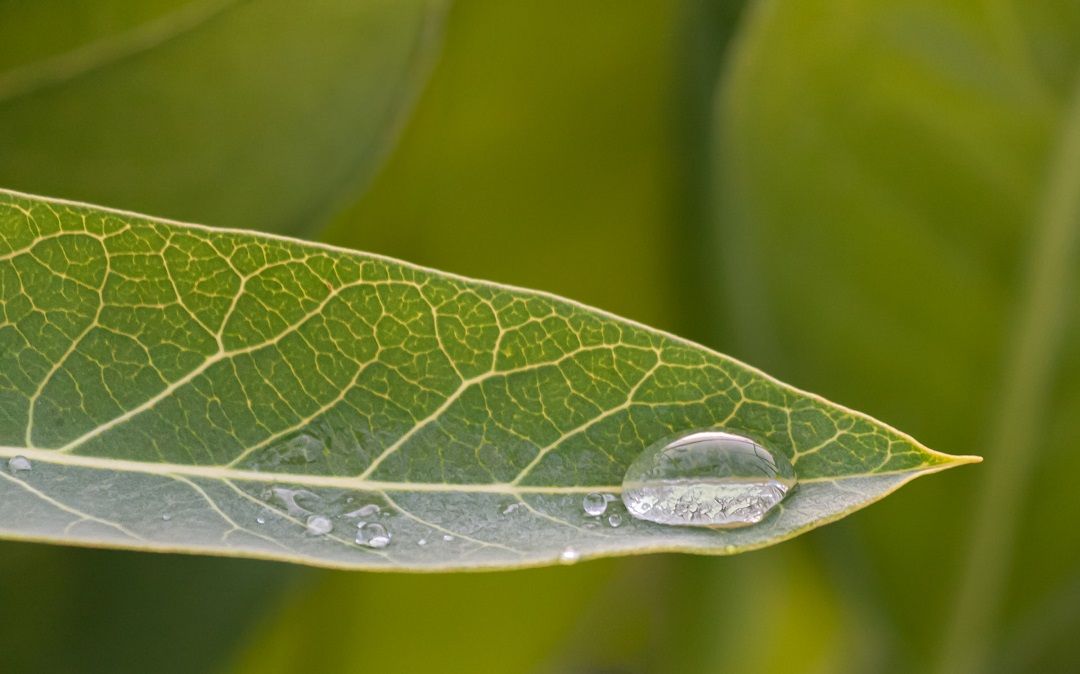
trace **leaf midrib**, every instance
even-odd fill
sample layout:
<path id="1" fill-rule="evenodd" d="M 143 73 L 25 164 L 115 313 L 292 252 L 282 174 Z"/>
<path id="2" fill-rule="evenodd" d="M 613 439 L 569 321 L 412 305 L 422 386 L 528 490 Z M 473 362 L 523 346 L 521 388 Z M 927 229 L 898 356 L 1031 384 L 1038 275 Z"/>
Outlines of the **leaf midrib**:
<path id="1" fill-rule="evenodd" d="M 33 463 L 152 475 L 200 477 L 225 481 L 276 483 L 382 492 L 486 493 L 505 494 L 571 494 L 597 492 L 621 493 L 622 485 L 527 485 L 511 482 L 469 483 L 419 482 L 373 480 L 359 476 L 316 475 L 240 469 L 224 465 L 208 465 L 150 462 L 79 455 L 47 450 L 0 446 L 0 458 L 25 457 Z M 967 461 L 956 461 L 913 469 L 857 473 L 799 480 L 799 484 L 812 484 L 870 477 L 883 477 L 902 474 L 922 474 L 942 470 Z M 956 457 L 960 459 L 973 459 L 973 457 Z"/>

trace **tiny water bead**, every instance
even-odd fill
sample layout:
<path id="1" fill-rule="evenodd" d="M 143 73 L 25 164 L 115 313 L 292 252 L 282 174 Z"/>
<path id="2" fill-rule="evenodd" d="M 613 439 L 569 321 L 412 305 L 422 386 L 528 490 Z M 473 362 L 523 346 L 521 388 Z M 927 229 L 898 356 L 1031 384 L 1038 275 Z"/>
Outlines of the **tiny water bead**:
<path id="1" fill-rule="evenodd" d="M 617 513 L 613 513 L 608 516 L 608 522 L 611 527 L 616 528 L 620 526 L 623 522 L 623 517 Z"/>
<path id="2" fill-rule="evenodd" d="M 29 459 L 23 456 L 14 456 L 8 460 L 8 467 L 10 472 L 14 473 L 30 471 L 32 468 L 32 464 Z"/>
<path id="3" fill-rule="evenodd" d="M 454 540 L 454 536 L 453 536 L 449 534 L 445 534 L 442 536 L 442 540 L 446 542 L 449 542 Z"/>
<path id="4" fill-rule="evenodd" d="M 623 481 L 622 499 L 632 517 L 662 524 L 710 527 L 739 527 L 759 523 L 771 509 L 781 502 L 797 482 L 795 471 L 786 457 L 780 452 L 769 451 L 753 440 L 734 434 L 713 430 L 687 433 L 674 440 L 663 440 L 647 448 L 629 467 Z"/>
<path id="5" fill-rule="evenodd" d="M 172 515 L 167 513 L 166 513 L 162 515 L 162 520 L 167 522 L 172 520 Z"/>
<path id="6" fill-rule="evenodd" d="M 574 547 L 567 547 L 560 553 L 559 560 L 561 564 L 572 564 L 576 562 L 580 559 L 580 554 Z"/>
<path id="7" fill-rule="evenodd" d="M 319 536 L 324 535 L 332 531 L 333 527 L 332 521 L 327 517 L 323 515 L 311 515 L 306 522 L 306 528 L 308 533 L 315 536 Z"/>
<path id="8" fill-rule="evenodd" d="M 606 510 L 609 501 L 604 494 L 593 492 L 583 497 L 582 506 L 587 516 L 602 516 Z"/>
<path id="9" fill-rule="evenodd" d="M 351 512 L 345 514 L 344 517 L 351 518 L 365 518 L 377 515 L 381 510 L 379 505 L 375 504 L 367 504 Z"/>
<path id="10" fill-rule="evenodd" d="M 266 490 L 263 495 L 264 500 L 276 503 L 284 507 L 289 515 L 297 518 L 312 514 L 312 509 L 321 498 L 316 494 L 310 491 L 302 489 L 293 489 L 277 486 L 273 486 Z"/>
<path id="11" fill-rule="evenodd" d="M 362 545 L 373 548 L 385 548 L 390 542 L 391 536 L 384 526 L 376 522 L 363 522 L 358 525 L 358 532 L 355 541 L 358 545 Z"/>

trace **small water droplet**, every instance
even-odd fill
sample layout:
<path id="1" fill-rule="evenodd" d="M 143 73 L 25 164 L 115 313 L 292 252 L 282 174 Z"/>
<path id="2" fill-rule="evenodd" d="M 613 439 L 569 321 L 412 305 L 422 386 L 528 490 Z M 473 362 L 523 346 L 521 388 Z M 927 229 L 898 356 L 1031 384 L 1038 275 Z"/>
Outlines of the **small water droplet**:
<path id="1" fill-rule="evenodd" d="M 514 502 L 509 504 L 502 510 L 502 514 L 507 515 L 511 514 L 515 511 L 524 505 L 520 502 Z"/>
<path id="2" fill-rule="evenodd" d="M 327 517 L 323 515 L 313 515 L 307 518 L 306 523 L 307 532 L 312 535 L 319 536 L 324 535 L 332 531 L 333 527 L 332 521 Z"/>
<path id="3" fill-rule="evenodd" d="M 583 497 L 582 504 L 585 513 L 589 516 L 599 516 L 603 515 L 607 508 L 608 502 L 604 494 L 593 492 Z"/>
<path id="4" fill-rule="evenodd" d="M 297 518 L 313 514 L 311 510 L 304 506 L 303 502 L 313 503 L 321 500 L 318 495 L 310 491 L 301 489 L 297 490 L 276 486 L 269 489 L 269 496 L 264 496 L 265 500 L 272 500 L 284 506 L 289 515 Z"/>
<path id="5" fill-rule="evenodd" d="M 781 452 L 771 452 L 749 438 L 718 431 L 700 431 L 681 436 L 673 441 L 665 440 L 650 446 L 631 464 L 624 478 L 622 500 L 633 517 L 662 524 L 713 527 L 738 527 L 758 523 L 796 485 L 797 479 L 793 467 Z"/>
<path id="6" fill-rule="evenodd" d="M 376 504 L 367 504 L 351 512 L 345 514 L 344 517 L 351 518 L 364 518 L 371 517 L 378 514 L 380 511 L 380 506 Z"/>
<path id="7" fill-rule="evenodd" d="M 612 528 L 616 528 L 622 525 L 623 521 L 623 516 L 617 513 L 613 513 L 608 516 L 608 523 Z"/>
<path id="8" fill-rule="evenodd" d="M 580 553 L 572 547 L 566 547 L 560 554 L 559 561 L 563 564 L 572 564 L 576 562 L 580 559 Z"/>
<path id="9" fill-rule="evenodd" d="M 24 472 L 32 470 L 32 464 L 29 459 L 23 456 L 14 456 L 8 460 L 8 468 L 11 473 Z"/>
<path id="10" fill-rule="evenodd" d="M 167 513 L 162 515 L 162 520 L 167 522 L 172 520 L 172 515 Z"/>
<path id="11" fill-rule="evenodd" d="M 449 542 L 454 540 L 454 536 L 448 534 L 444 534 L 442 537 L 443 542 L 444 541 Z"/>
<path id="12" fill-rule="evenodd" d="M 277 466 L 285 465 L 298 466 L 309 464 L 322 459 L 327 449 L 323 440 L 311 433 L 305 431 L 292 436 L 265 448 L 260 454 L 259 463 Z"/>
<path id="13" fill-rule="evenodd" d="M 265 515 L 258 515 L 256 518 L 256 522 L 261 525 L 265 524 L 267 521 L 267 519 Z"/>
<path id="14" fill-rule="evenodd" d="M 417 541 L 417 545 L 421 546 L 425 546 L 427 543 L 426 539 L 422 538 Z"/>
<path id="15" fill-rule="evenodd" d="M 376 522 L 359 523 L 358 532 L 355 541 L 358 545 L 362 545 L 374 548 L 385 548 L 390 542 L 391 536 L 384 526 Z"/>

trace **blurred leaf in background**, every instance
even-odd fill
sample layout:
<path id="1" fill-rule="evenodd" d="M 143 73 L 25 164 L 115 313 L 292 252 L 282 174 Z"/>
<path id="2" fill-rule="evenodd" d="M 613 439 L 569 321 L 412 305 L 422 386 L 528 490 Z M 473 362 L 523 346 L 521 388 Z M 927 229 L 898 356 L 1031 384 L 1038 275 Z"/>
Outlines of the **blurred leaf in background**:
<path id="1" fill-rule="evenodd" d="M 710 283 L 734 311 L 719 329 L 740 345 L 733 352 L 796 383 L 909 428 L 932 448 L 986 452 L 987 466 L 947 483 L 924 484 L 842 527 L 868 548 L 872 582 L 867 591 L 895 645 L 889 659 L 892 671 L 922 671 L 935 662 L 945 671 L 980 670 L 1003 657 L 1024 615 L 1045 616 L 1026 632 L 1043 636 L 1007 662 L 1018 668 L 1076 669 L 1080 653 L 1047 650 L 1076 630 L 1080 612 L 1047 614 L 1063 592 L 1076 593 L 1080 538 L 1062 534 L 1070 513 L 1080 512 L 1080 491 L 1061 488 L 1061 477 L 1079 470 L 1080 402 L 1075 247 L 1080 189 L 1077 150 L 1080 5 L 1072 2 L 943 2 L 813 0 L 799 3 L 759 2 L 746 20 L 728 68 L 717 111 L 720 188 L 715 254 L 725 260 Z M 965 524 L 983 521 L 973 544 Z"/>
<path id="2" fill-rule="evenodd" d="M 0 183 L 9 188 L 109 205 L 205 224 L 294 233 L 312 232 L 342 202 L 357 195 L 389 149 L 437 53 L 445 2 L 438 0 L 314 0 L 299 7 L 289 0 L 127 0 L 22 2 L 0 1 Z"/>

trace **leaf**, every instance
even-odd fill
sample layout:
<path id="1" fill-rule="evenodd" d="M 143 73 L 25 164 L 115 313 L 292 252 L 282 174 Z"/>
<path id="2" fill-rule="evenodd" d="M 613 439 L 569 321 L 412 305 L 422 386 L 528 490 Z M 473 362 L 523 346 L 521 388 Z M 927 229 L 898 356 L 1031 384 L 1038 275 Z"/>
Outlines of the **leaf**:
<path id="1" fill-rule="evenodd" d="M 978 459 L 938 454 L 877 421 L 781 384 L 752 368 L 683 340 L 550 295 L 464 279 L 376 256 L 237 231 L 220 231 L 5 191 L 0 202 L 3 326 L 0 336 L 0 457 L 27 457 L 34 469 L 0 474 L 0 528 L 8 537 L 89 545 L 258 557 L 348 568 L 446 569 L 537 565 L 554 562 L 568 546 L 587 557 L 671 550 L 731 554 L 784 540 L 877 500 L 918 475 Z M 617 491 L 627 464 L 648 444 L 673 433 L 711 425 L 752 436 L 792 458 L 801 481 L 795 493 L 758 526 L 724 531 L 662 526 L 634 520 L 619 528 L 589 527 L 580 507 L 584 493 Z M 395 541 L 383 550 L 353 544 L 357 520 L 372 520 L 366 506 L 377 504 Z M 305 533 L 307 517 L 333 517 L 334 530 L 319 537 Z"/>
<path id="2" fill-rule="evenodd" d="M 311 231 L 365 186 L 390 147 L 436 56 L 445 5 L 442 0 L 318 0 L 305 4 L 302 13 L 288 0 L 167 0 L 155 3 L 111 0 L 83 8 L 68 0 L 57 3 L 5 3 L 0 15 L 0 183 L 38 192 L 73 194 L 90 200 L 120 203 L 181 218 L 274 231 Z"/>

